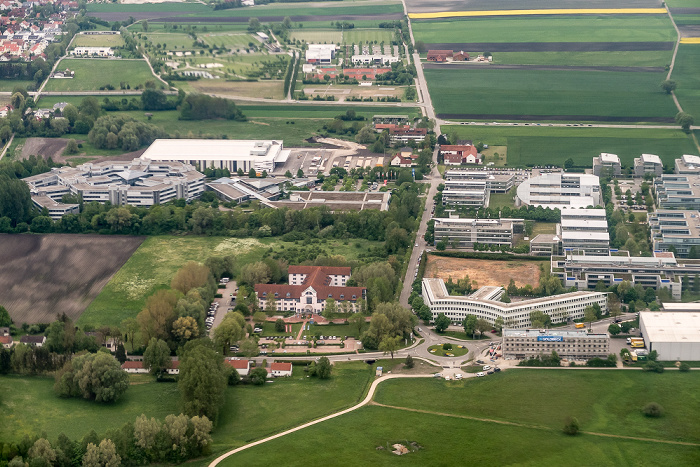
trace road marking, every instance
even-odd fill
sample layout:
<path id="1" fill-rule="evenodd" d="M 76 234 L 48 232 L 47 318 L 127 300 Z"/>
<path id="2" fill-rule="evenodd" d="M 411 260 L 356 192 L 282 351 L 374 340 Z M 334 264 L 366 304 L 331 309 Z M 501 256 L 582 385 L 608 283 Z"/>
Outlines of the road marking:
<path id="1" fill-rule="evenodd" d="M 602 14 L 666 14 L 665 8 L 619 8 L 617 9 L 547 9 L 517 10 L 499 10 L 465 11 L 435 12 L 425 13 L 409 13 L 410 19 L 428 19 L 458 17 L 504 16 L 548 15 L 585 15 L 589 14 L 593 15 Z"/>

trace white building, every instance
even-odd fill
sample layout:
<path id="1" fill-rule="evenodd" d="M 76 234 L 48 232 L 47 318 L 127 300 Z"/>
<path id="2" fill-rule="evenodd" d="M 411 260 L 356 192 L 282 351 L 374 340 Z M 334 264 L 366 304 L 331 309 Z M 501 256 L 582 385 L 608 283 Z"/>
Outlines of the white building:
<path id="1" fill-rule="evenodd" d="M 201 171 L 207 168 L 220 169 L 226 168 L 233 173 L 241 169 L 247 174 L 253 167 L 260 175 L 264 171 L 271 172 L 276 166 L 285 163 L 291 151 L 283 148 L 283 141 L 265 140 L 213 140 L 191 139 L 156 139 L 140 158 L 158 161 L 176 161 L 196 165 Z"/>
<path id="2" fill-rule="evenodd" d="M 474 243 L 504 245 L 511 247 L 513 246 L 513 235 L 516 230 L 523 231 L 524 219 L 486 219 L 434 218 L 434 236 L 435 244 L 444 240 L 449 244 L 456 243 L 458 248 L 469 248 L 473 247 Z"/>
<path id="3" fill-rule="evenodd" d="M 700 314 L 692 312 L 641 312 L 639 316 L 641 334 L 649 351 L 655 350 L 658 354 L 658 359 L 664 361 L 700 361 Z"/>
<path id="4" fill-rule="evenodd" d="M 680 158 L 675 160 L 674 167 L 675 165 L 675 174 L 700 174 L 700 157 L 695 155 L 684 155 Z"/>
<path id="5" fill-rule="evenodd" d="M 388 65 L 399 61 L 399 57 L 397 56 L 381 54 L 374 54 L 370 55 L 362 54 L 357 55 L 352 55 L 351 60 L 353 65 Z"/>
<path id="6" fill-rule="evenodd" d="M 593 174 L 596 176 L 601 176 L 608 177 L 619 176 L 621 173 L 621 164 L 618 155 L 606 153 L 601 153 L 600 155 L 593 158 Z"/>
<path id="7" fill-rule="evenodd" d="M 555 173 L 549 173 L 528 179 L 518 186 L 517 190 L 516 205 L 528 205 L 555 208 L 571 207 L 576 208 L 585 208 L 591 206 L 597 206 L 601 204 L 601 196 L 598 176 L 587 174 Z"/>
<path id="8" fill-rule="evenodd" d="M 654 251 L 675 251 L 674 255 L 678 257 L 685 258 L 689 257 L 693 246 L 699 254 L 700 252 L 700 213 L 696 210 L 659 210 L 648 214 L 648 220 L 651 231 L 651 238 Z"/>
<path id="9" fill-rule="evenodd" d="M 595 304 L 599 305 L 603 313 L 607 313 L 607 298 L 605 293 L 581 291 L 508 303 L 498 301 L 505 290 L 501 287 L 490 286 L 482 287 L 469 296 L 453 296 L 449 294 L 442 279 L 424 278 L 422 282 L 422 296 L 425 303 L 431 309 L 433 320 L 442 312 L 455 324 L 460 324 L 467 315 L 474 315 L 478 318 L 483 318 L 493 324 L 499 316 L 509 328 L 531 328 L 530 312 L 538 310 L 548 315 L 553 323 L 564 323 L 571 319 L 583 319 L 585 308 Z"/>
<path id="10" fill-rule="evenodd" d="M 519 359 L 531 358 L 540 355 L 548 356 L 554 351 L 562 358 L 573 360 L 579 360 L 595 358 L 606 358 L 609 353 L 609 344 L 610 338 L 607 333 L 598 334 L 590 333 L 586 330 L 551 330 L 529 329 L 518 330 L 514 329 L 503 329 L 503 356 Z"/>
<path id="11" fill-rule="evenodd" d="M 75 47 L 71 52 L 72 55 L 81 56 L 106 57 L 110 57 L 114 56 L 114 50 L 110 47 Z"/>
<path id="12" fill-rule="evenodd" d="M 305 54 L 306 62 L 312 64 L 330 64 L 335 57 L 335 54 L 337 46 L 334 44 L 309 44 Z"/>
<path id="13" fill-rule="evenodd" d="M 557 236 L 561 239 L 563 251 L 583 253 L 589 255 L 608 255 L 609 251 L 609 240 L 608 225 L 606 215 L 606 211 L 602 209 L 561 209 L 561 220 L 557 227 Z"/>
<path id="14" fill-rule="evenodd" d="M 455 182 L 459 181 L 464 182 L 463 188 L 470 188 L 470 182 L 485 181 L 488 189 L 490 193 L 506 193 L 515 185 L 515 172 L 504 172 L 484 170 L 474 171 L 459 169 L 448 169 L 445 173 L 446 184 L 450 182 Z"/>
<path id="15" fill-rule="evenodd" d="M 660 176 L 663 172 L 663 165 L 661 160 L 658 155 L 648 154 L 643 154 L 639 157 L 634 159 L 634 177 L 642 177 L 647 174 L 651 174 L 654 176 Z"/>

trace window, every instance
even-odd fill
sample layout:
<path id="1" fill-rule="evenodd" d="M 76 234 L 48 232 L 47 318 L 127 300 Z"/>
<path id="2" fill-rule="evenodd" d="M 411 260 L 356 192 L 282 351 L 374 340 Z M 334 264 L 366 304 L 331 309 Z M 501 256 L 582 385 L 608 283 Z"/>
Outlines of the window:
<path id="1" fill-rule="evenodd" d="M 306 304 L 312 304 L 312 297 L 307 297 L 306 300 Z"/>

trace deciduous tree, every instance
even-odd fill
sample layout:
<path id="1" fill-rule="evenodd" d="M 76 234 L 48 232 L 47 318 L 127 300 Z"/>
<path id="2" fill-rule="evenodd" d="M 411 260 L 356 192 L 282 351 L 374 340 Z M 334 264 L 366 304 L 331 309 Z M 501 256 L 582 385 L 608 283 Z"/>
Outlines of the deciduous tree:
<path id="1" fill-rule="evenodd" d="M 179 365 L 180 371 L 178 383 L 183 411 L 190 416 L 205 416 L 211 420 L 216 420 L 220 409 L 224 402 L 224 394 L 227 384 L 228 373 L 224 365 L 222 355 L 216 352 L 206 341 L 199 340 L 189 342 L 184 346 Z"/>
<path id="2" fill-rule="evenodd" d="M 170 349 L 167 343 L 161 339 L 151 338 L 147 347 L 143 355 L 143 361 L 144 367 L 149 369 L 152 375 L 156 376 L 165 372 L 172 364 L 172 360 L 170 356 Z"/>

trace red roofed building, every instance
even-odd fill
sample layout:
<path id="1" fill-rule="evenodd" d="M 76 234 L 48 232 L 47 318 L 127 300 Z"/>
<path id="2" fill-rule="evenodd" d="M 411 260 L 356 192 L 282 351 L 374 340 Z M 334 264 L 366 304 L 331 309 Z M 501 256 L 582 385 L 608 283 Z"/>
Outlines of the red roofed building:
<path id="1" fill-rule="evenodd" d="M 270 367 L 270 372 L 273 377 L 292 377 L 292 364 L 288 362 L 286 363 L 273 362 Z"/>
<path id="2" fill-rule="evenodd" d="M 469 59 L 469 54 L 465 52 L 461 51 L 459 52 L 454 54 L 453 57 L 453 61 L 468 61 Z"/>
<path id="3" fill-rule="evenodd" d="M 443 156 L 445 165 L 477 164 L 481 164 L 481 160 L 478 154 L 476 147 L 472 145 L 440 145 L 440 152 Z"/>
<path id="4" fill-rule="evenodd" d="M 427 54 L 427 61 L 440 62 L 452 61 L 453 57 L 453 50 L 429 50 Z"/>
<path id="5" fill-rule="evenodd" d="M 399 141 L 407 144 L 410 140 L 418 142 L 424 141 L 424 140 L 427 135 L 427 129 L 423 128 L 411 128 L 409 125 L 404 127 L 397 127 L 389 129 L 390 140 L 394 142 Z"/>
<path id="6" fill-rule="evenodd" d="M 227 358 L 225 361 L 225 363 L 235 369 L 240 376 L 248 376 L 250 369 L 250 361 L 241 359 Z"/>
<path id="7" fill-rule="evenodd" d="M 149 372 L 149 370 L 145 368 L 142 361 L 125 361 L 120 367 L 128 373 L 137 373 L 144 374 Z"/>
<path id="8" fill-rule="evenodd" d="M 346 77 L 355 79 L 359 81 L 364 80 L 374 80 L 377 75 L 383 74 L 391 71 L 391 68 L 347 68 L 343 70 L 343 73 Z"/>
<path id="9" fill-rule="evenodd" d="M 5 348 L 9 348 L 12 347 L 13 343 L 13 338 L 9 335 L 0 335 L 0 345 Z"/>
<path id="10" fill-rule="evenodd" d="M 302 312 L 319 314 L 323 312 L 327 299 L 332 298 L 337 302 L 349 302 L 353 308 L 357 305 L 357 300 L 366 298 L 366 287 L 346 287 L 345 285 L 351 274 L 351 267 L 297 266 L 290 266 L 288 271 L 289 277 L 289 285 L 283 284 L 255 284 L 255 291 L 259 301 L 260 308 L 265 308 L 268 299 L 276 299 L 278 311 L 292 311 L 298 313 Z"/>

